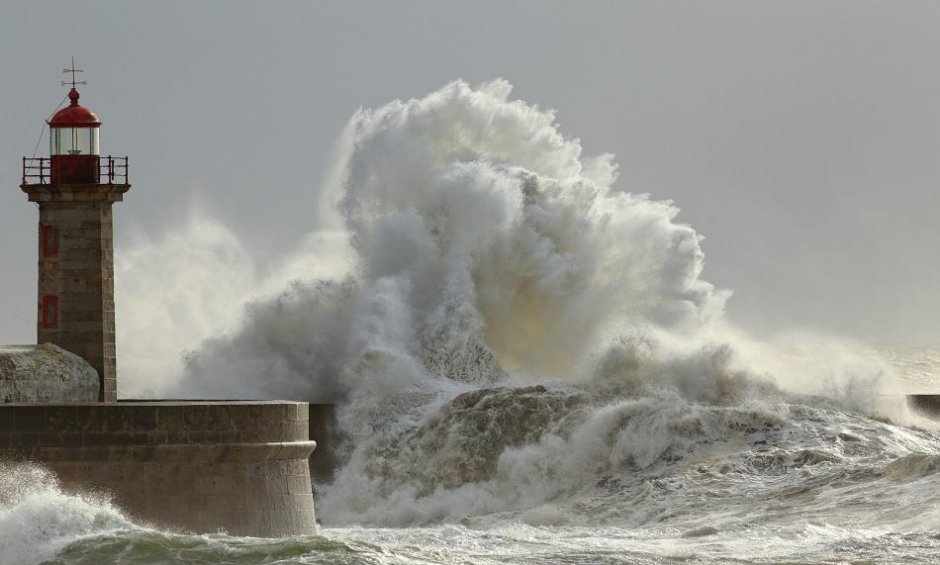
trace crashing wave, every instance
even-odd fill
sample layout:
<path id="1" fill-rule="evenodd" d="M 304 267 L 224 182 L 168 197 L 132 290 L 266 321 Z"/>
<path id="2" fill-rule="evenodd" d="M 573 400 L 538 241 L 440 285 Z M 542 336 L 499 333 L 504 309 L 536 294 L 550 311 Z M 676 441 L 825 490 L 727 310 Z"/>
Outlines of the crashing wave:
<path id="1" fill-rule="evenodd" d="M 510 97 L 511 85 L 501 80 L 474 87 L 458 80 L 424 97 L 355 113 L 344 133 L 336 177 L 325 190 L 354 252 L 346 280 L 296 283 L 277 297 L 253 302 L 240 329 L 211 340 L 189 355 L 179 394 L 291 398 L 341 403 L 340 423 L 351 440 L 347 463 L 318 503 L 334 522 L 420 523 L 500 512 L 528 512 L 556 504 L 572 515 L 614 516 L 640 523 L 666 510 L 654 503 L 638 518 L 629 501 L 664 496 L 696 458 L 717 457 L 717 445 L 732 452 L 731 469 L 773 468 L 779 455 L 788 473 L 797 467 L 788 454 L 745 456 L 808 426 L 789 406 L 805 402 L 778 388 L 765 354 L 741 355 L 750 345 L 730 331 L 722 313 L 727 294 L 700 278 L 704 262 L 700 235 L 675 220 L 679 210 L 669 202 L 616 189 L 617 169 L 610 154 L 586 158 L 578 140 L 561 135 L 553 113 Z M 824 463 L 829 459 L 812 441 L 796 459 Z M 863 376 L 882 369 L 859 362 Z M 807 381 L 819 381 L 812 372 L 798 375 Z M 742 442 L 750 447 L 736 453 L 731 446 Z"/>

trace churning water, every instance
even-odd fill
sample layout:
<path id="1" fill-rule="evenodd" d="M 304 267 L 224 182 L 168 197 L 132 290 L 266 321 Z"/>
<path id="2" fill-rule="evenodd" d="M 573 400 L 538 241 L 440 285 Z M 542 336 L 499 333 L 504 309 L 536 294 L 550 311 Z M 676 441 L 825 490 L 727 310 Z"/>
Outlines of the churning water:
<path id="1" fill-rule="evenodd" d="M 279 295 L 252 303 L 239 329 L 209 340 L 187 357 L 176 395 L 270 397 L 338 402 L 345 439 L 344 466 L 316 501 L 324 526 L 320 536 L 273 540 L 168 533 L 130 522 L 105 499 L 60 492 L 54 478 L 34 467 L 4 467 L 0 487 L 0 563 L 178 563 L 286 564 L 291 563 L 935 563 L 940 546 L 940 437 L 890 392 L 937 385 L 938 349 L 894 348 L 878 352 L 828 338 L 793 334 L 763 343 L 746 337 L 723 319 L 724 293 L 699 278 L 704 260 L 697 232 L 676 222 L 673 205 L 611 188 L 618 173 L 611 156 L 584 157 L 578 142 L 561 136 L 551 113 L 510 98 L 510 85 L 500 80 L 475 88 L 457 81 L 426 97 L 355 114 L 343 136 L 336 168 L 323 197 L 337 210 L 331 227 L 348 235 L 350 261 L 343 277 L 294 283 Z"/>

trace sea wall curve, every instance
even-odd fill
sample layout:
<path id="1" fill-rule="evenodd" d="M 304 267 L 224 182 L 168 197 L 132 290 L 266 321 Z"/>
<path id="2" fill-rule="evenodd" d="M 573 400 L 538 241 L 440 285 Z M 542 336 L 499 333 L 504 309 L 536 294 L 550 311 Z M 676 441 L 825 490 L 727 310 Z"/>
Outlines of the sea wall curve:
<path id="1" fill-rule="evenodd" d="M 0 458 L 37 462 L 55 472 L 65 490 L 107 493 L 132 519 L 164 528 L 196 533 L 226 532 L 232 535 L 275 537 L 314 534 L 317 530 L 308 460 L 316 445 L 308 436 L 309 405 L 300 402 L 194 401 L 124 401 L 110 404 L 0 404 Z"/>

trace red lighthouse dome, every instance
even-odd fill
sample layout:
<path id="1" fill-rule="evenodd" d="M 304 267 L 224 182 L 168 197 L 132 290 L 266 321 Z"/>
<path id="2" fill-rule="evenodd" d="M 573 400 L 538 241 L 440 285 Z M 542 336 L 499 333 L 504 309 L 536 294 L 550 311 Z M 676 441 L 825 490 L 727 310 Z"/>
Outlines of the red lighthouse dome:
<path id="1" fill-rule="evenodd" d="M 78 101 L 80 96 L 79 92 L 73 87 L 68 94 L 70 105 L 58 111 L 48 122 L 50 127 L 97 127 L 102 124 L 96 115 L 86 107 L 79 105 Z"/>

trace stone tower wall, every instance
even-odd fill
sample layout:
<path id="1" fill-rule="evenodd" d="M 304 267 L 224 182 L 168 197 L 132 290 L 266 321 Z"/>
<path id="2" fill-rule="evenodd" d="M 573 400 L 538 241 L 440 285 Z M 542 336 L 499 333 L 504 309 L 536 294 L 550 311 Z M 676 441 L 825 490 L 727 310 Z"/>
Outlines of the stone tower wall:
<path id="1" fill-rule="evenodd" d="M 101 389 L 100 401 L 115 402 L 117 394 L 115 348 L 115 336 L 112 204 L 121 200 L 129 185 L 49 185 L 24 188 L 31 200 L 39 204 L 37 343 L 53 343 L 86 359 L 98 372 Z"/>

